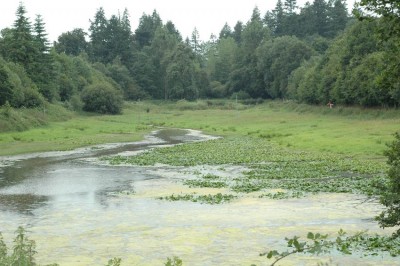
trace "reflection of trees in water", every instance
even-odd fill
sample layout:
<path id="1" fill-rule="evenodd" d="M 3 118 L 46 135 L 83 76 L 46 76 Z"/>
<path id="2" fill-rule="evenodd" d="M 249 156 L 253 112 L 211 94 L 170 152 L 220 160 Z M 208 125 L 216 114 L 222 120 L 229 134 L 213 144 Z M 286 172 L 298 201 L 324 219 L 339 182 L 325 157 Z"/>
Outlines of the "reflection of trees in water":
<path id="1" fill-rule="evenodd" d="M 13 211 L 24 214 L 33 215 L 32 211 L 37 208 L 45 205 L 48 201 L 48 197 L 44 196 L 29 194 L 6 195 L 0 195 L 0 210 Z"/>

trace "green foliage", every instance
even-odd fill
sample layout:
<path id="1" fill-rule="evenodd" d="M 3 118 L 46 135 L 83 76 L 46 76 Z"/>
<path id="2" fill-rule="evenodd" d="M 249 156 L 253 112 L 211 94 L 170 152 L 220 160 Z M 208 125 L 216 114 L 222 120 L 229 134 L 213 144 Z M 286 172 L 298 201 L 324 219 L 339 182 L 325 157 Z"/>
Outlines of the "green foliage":
<path id="1" fill-rule="evenodd" d="M 107 68 L 104 74 L 111 78 L 119 84 L 124 93 L 124 98 L 128 100 L 136 100 L 145 99 L 149 96 L 143 91 L 140 88 L 136 83 L 136 81 L 132 78 L 128 69 L 125 65 L 123 65 L 121 61 L 122 60 L 115 59 L 112 64 L 107 65 Z"/>
<path id="2" fill-rule="evenodd" d="M 229 202 L 238 197 L 230 194 L 226 194 L 218 193 L 214 195 L 205 195 L 187 194 L 183 194 L 167 196 L 158 198 L 158 199 L 162 200 L 173 201 L 187 201 L 196 202 L 214 205 L 215 204 L 220 204 Z"/>
<path id="3" fill-rule="evenodd" d="M 382 16 L 383 20 L 381 25 L 382 27 L 380 31 L 381 35 L 384 39 L 394 38 L 398 38 L 400 34 L 400 12 L 399 14 L 400 7 L 400 3 L 396 0 L 362 0 L 358 3 L 358 7 L 362 8 L 355 10 L 355 14 L 360 20 L 374 18 L 375 15 Z M 363 12 L 364 10 L 368 12 Z"/>
<path id="4" fill-rule="evenodd" d="M 1 61 L 0 62 L 0 106 L 4 104 L 10 100 L 12 96 L 12 87 L 10 82 L 9 81 L 9 77 L 7 72 L 4 68 Z"/>
<path id="5" fill-rule="evenodd" d="M 195 73 L 195 66 L 193 61 L 194 57 L 194 54 L 191 49 L 187 46 L 183 44 L 179 44 L 176 49 L 171 55 L 170 62 L 166 71 L 166 99 L 182 99 L 193 100 L 198 98 L 198 91 L 194 83 Z"/>
<path id="6" fill-rule="evenodd" d="M 0 265 L 9 266 L 40 266 L 40 264 L 37 264 L 35 260 L 35 255 L 37 254 L 35 241 L 28 238 L 26 230 L 20 226 L 15 233 L 16 234 L 13 247 L 8 248 L 4 241 L 1 232 L 0 235 Z M 120 266 L 122 261 L 121 258 L 114 258 L 109 260 L 106 266 Z M 172 263 L 176 263 L 180 261 L 181 264 L 169 264 L 172 265 L 182 265 L 182 261 L 177 258 L 170 262 Z M 46 266 L 58 266 L 58 264 L 54 263 L 53 264 L 43 265 Z M 8 254 L 9 249 L 13 252 Z"/>
<path id="7" fill-rule="evenodd" d="M 287 98 L 288 78 L 292 72 L 300 66 L 303 61 L 308 60 L 314 51 L 305 43 L 295 37 L 283 36 L 285 37 L 279 37 L 264 43 L 257 52 L 259 57 L 258 66 L 264 77 L 265 88 L 269 97 L 273 99 L 278 98 Z"/>
<path id="8" fill-rule="evenodd" d="M 293 191 L 291 192 L 285 192 L 269 193 L 263 194 L 258 197 L 261 198 L 267 198 L 280 200 L 283 199 L 295 198 L 299 198 L 305 196 L 305 195 L 303 192 L 299 191 Z"/>
<path id="9" fill-rule="evenodd" d="M 219 181 L 201 180 L 186 180 L 184 183 L 184 184 L 189 186 L 190 187 L 199 187 L 216 188 L 220 188 L 227 187 L 227 185 L 225 182 Z"/>
<path id="10" fill-rule="evenodd" d="M 278 0 L 274 10 L 268 11 L 264 19 L 267 25 L 275 36 L 289 36 L 304 37 L 318 34 L 318 35 L 331 38 L 335 36 L 346 27 L 346 25 L 349 20 L 346 4 L 343 0 L 326 1 L 324 0 L 316 0 L 308 2 L 305 6 L 301 8 L 300 12 L 296 12 L 298 7 L 296 1 L 290 0 L 282 1 Z"/>
<path id="11" fill-rule="evenodd" d="M 116 258 L 116 257 L 114 258 L 109 260 L 106 266 L 120 266 L 122 261 L 122 259 L 120 258 Z"/>
<path id="12" fill-rule="evenodd" d="M 382 175 L 382 171 L 385 167 L 383 163 L 371 163 L 367 165 L 362 161 L 352 158 L 329 154 L 298 151 L 283 148 L 273 144 L 261 138 L 243 137 L 239 138 L 230 138 L 199 143 L 186 144 L 173 147 L 152 150 L 133 157 L 125 157 L 119 156 L 107 159 L 112 164 L 119 164 L 124 163 L 140 165 L 152 165 L 159 163 L 177 166 L 212 165 L 224 165 L 228 164 L 239 165 L 245 165 L 252 170 L 243 172 L 243 176 L 232 179 L 203 178 L 184 181 L 184 184 L 193 187 L 222 188 L 228 188 L 237 193 L 248 193 L 270 189 L 284 189 L 295 191 L 289 194 L 277 195 L 272 195 L 265 194 L 265 197 L 275 198 L 294 197 L 301 196 L 301 192 L 315 193 L 324 192 L 349 193 L 360 193 L 368 195 L 378 195 L 381 191 L 381 185 L 384 181 Z"/>
<path id="13" fill-rule="evenodd" d="M 51 121 L 56 121 L 65 120 L 70 118 L 71 114 L 61 106 L 54 105 L 48 104 L 42 107 L 38 108 L 29 108 L 17 109 L 6 103 L 4 106 L 0 107 L 0 132 L 20 131 L 19 132 L 27 130 L 31 128 L 43 126 L 47 125 Z"/>
<path id="14" fill-rule="evenodd" d="M 159 27 L 162 25 L 162 21 L 158 13 L 154 10 L 152 14 L 150 15 L 143 14 L 139 21 L 139 25 L 137 29 L 135 31 L 136 40 L 140 47 L 142 47 L 150 45 L 157 29 Z"/>
<path id="15" fill-rule="evenodd" d="M 178 257 L 176 256 L 175 255 L 172 259 L 168 257 L 167 260 L 167 262 L 163 265 L 168 266 L 182 266 L 183 264 L 182 260 Z"/>
<path id="16" fill-rule="evenodd" d="M 300 241 L 299 237 L 295 236 L 292 238 L 285 238 L 287 245 L 291 249 L 281 252 L 276 250 L 272 250 L 260 254 L 260 256 L 265 256 L 269 259 L 274 259 L 272 266 L 288 256 L 298 253 L 318 255 L 325 253 L 329 253 L 334 249 L 345 255 L 348 255 L 355 251 L 361 252 L 365 255 L 377 255 L 381 253 L 387 252 L 392 256 L 396 256 L 400 255 L 398 248 L 399 243 L 399 239 L 393 239 L 386 236 L 373 235 L 369 235 L 365 232 L 360 232 L 350 236 L 346 236 L 346 232 L 341 229 L 338 233 L 338 235 L 335 240 L 328 239 L 329 235 L 325 235 L 318 233 L 308 232 L 306 241 Z"/>
<path id="17" fill-rule="evenodd" d="M 61 34 L 58 38 L 58 40 L 55 44 L 54 46 L 55 50 L 59 53 L 64 53 L 68 55 L 77 56 L 84 52 L 87 52 L 88 48 L 88 43 L 87 43 L 85 38 L 87 34 L 84 30 L 80 28 L 77 28 L 67 32 Z"/>
<path id="18" fill-rule="evenodd" d="M 31 240 L 27 237 L 26 230 L 22 227 L 18 227 L 15 233 L 16 234 L 13 247 L 11 248 L 12 252 L 11 254 L 8 254 L 8 249 L 0 232 L 0 265 L 19 266 L 23 265 L 24 266 L 32 266 L 39 265 L 35 261 L 35 255 L 37 254 L 35 241 Z M 51 264 L 47 266 L 57 266 L 57 264 Z"/>
<path id="19" fill-rule="evenodd" d="M 388 86 L 383 86 L 382 82 L 382 78 L 386 68 L 388 51 L 379 46 L 379 42 L 375 34 L 371 34 L 376 28 L 376 22 L 369 22 L 365 21 L 356 23 L 350 27 L 340 36 L 335 39 L 322 57 L 311 58 L 310 62 L 305 62 L 290 75 L 288 89 L 290 97 L 310 104 L 325 104 L 329 101 L 339 104 L 369 106 L 384 106 L 397 104 L 392 96 Z"/>
<path id="20" fill-rule="evenodd" d="M 381 202 L 387 209 L 382 212 L 377 218 L 380 224 L 383 228 L 388 227 L 394 227 L 400 225 L 400 133 L 396 131 L 395 136 L 395 140 L 388 145 L 388 148 L 385 153 L 388 159 L 389 170 L 388 171 L 388 183 L 386 188 L 381 198 Z M 400 234 L 400 228 L 395 232 L 395 236 L 399 238 Z"/>
<path id="21" fill-rule="evenodd" d="M 104 114 L 117 114 L 121 113 L 123 101 L 121 93 L 110 84 L 104 83 L 99 83 L 97 84 L 93 84 L 86 87 L 82 92 L 83 109 L 84 111 L 101 113 Z"/>
<path id="22" fill-rule="evenodd" d="M 268 260 L 274 257 L 275 261 L 270 265 L 272 266 L 281 260 L 288 256 L 298 253 L 309 253 L 318 255 L 319 254 L 327 252 L 333 245 L 333 243 L 326 241 L 328 235 L 321 235 L 320 233 L 314 234 L 312 232 L 308 232 L 307 238 L 311 242 L 305 241 L 301 242 L 297 236 L 290 238 L 284 238 L 287 242 L 287 246 L 292 249 L 287 251 L 281 252 L 276 251 L 278 250 L 272 250 L 268 252 L 259 254 L 262 256 L 267 256 Z"/>

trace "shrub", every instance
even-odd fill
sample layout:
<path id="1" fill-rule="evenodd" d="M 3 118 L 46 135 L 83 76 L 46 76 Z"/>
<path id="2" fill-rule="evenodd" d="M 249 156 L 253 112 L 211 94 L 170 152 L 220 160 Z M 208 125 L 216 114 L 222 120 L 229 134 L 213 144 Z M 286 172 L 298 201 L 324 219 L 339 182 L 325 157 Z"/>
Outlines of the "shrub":
<path id="1" fill-rule="evenodd" d="M 83 111 L 102 113 L 103 114 L 117 114 L 121 113 L 123 102 L 123 100 L 121 92 L 113 87 L 109 84 L 105 83 L 100 83 L 96 84 L 93 84 L 86 87 L 83 91 L 81 96 L 83 103 Z"/>
<path id="2" fill-rule="evenodd" d="M 234 100 L 238 99 L 239 100 L 244 100 L 249 99 L 252 97 L 246 92 L 241 90 L 241 91 L 234 93 L 231 95 L 231 99 Z"/>

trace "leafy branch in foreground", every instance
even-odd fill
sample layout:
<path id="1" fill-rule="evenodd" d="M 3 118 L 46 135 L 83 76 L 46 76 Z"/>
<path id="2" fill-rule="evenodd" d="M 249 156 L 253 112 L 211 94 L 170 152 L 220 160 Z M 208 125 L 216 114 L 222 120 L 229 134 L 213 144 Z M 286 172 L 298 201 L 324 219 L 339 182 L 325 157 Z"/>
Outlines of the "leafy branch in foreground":
<path id="1" fill-rule="evenodd" d="M 39 265 L 35 262 L 34 255 L 37 253 L 35 249 L 36 247 L 35 241 L 28 238 L 26 234 L 26 230 L 20 226 L 16 231 L 16 236 L 14 240 L 14 245 L 12 249 L 11 248 L 12 252 L 9 256 L 7 251 L 8 249 L 4 241 L 1 232 L 0 235 L 0 265 L 17 265 L 32 266 Z M 59 264 L 51 264 L 47 266 L 55 266 Z"/>
<path id="2" fill-rule="evenodd" d="M 387 252 L 394 257 L 400 255 L 400 251 L 398 248 L 400 244 L 400 239 L 386 236 L 372 235 L 368 235 L 365 231 L 359 232 L 351 236 L 346 236 L 346 233 L 341 229 L 338 233 L 336 240 L 329 240 L 327 234 L 323 235 L 319 233 L 308 232 L 306 241 L 300 241 L 298 236 L 294 236 L 293 238 L 285 238 L 287 246 L 292 249 L 281 252 L 275 250 L 271 250 L 260 254 L 260 256 L 265 256 L 269 259 L 274 259 L 272 266 L 281 260 L 289 256 L 297 253 L 301 253 L 317 255 L 324 253 L 329 253 L 334 248 L 343 254 L 350 255 L 354 251 L 361 251 L 365 255 L 377 255 L 381 252 Z"/>
<path id="3" fill-rule="evenodd" d="M 388 164 L 390 167 L 388 173 L 388 183 L 386 189 L 381 191 L 385 191 L 381 197 L 381 203 L 388 208 L 382 212 L 376 219 L 377 219 L 381 227 L 394 227 L 400 225 L 400 131 L 394 134 L 395 140 L 388 145 L 388 150 L 385 151 L 385 154 L 388 158 Z M 400 228 L 394 234 L 395 236 L 400 237 Z"/>

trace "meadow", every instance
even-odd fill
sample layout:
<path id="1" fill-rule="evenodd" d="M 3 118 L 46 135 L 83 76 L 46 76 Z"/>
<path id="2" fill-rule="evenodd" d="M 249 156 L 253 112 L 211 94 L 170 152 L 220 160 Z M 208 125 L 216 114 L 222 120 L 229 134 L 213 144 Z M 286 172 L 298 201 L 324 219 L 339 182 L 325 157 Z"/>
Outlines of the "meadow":
<path id="1" fill-rule="evenodd" d="M 126 103 L 122 115 L 73 114 L 59 108 L 48 109 L 47 116 L 43 116 L 40 110 L 36 115 L 33 111 L 12 110 L 13 113 L 21 113 L 16 117 L 24 117 L 23 111 L 34 115 L 17 121 L 20 125 L 26 120 L 39 122 L 29 124 L 20 128 L 16 125 L 2 128 L 0 135 L 0 155 L 7 155 L 55 150 L 69 150 L 80 147 L 105 143 L 134 141 L 143 138 L 144 134 L 160 127 L 189 128 L 198 129 L 210 134 L 224 136 L 249 136 L 295 150 L 305 150 L 347 155 L 370 160 L 382 160 L 386 144 L 393 139 L 393 133 L 399 130 L 400 120 L 400 111 L 379 109 L 364 109 L 353 107 L 338 107 L 330 109 L 325 106 L 316 106 L 302 105 L 291 102 L 274 101 L 253 105 L 246 105 L 232 101 L 215 101 L 181 102 L 136 102 Z M 2 120 L 7 120 L 4 116 L 6 110 L 1 109 Z"/>

